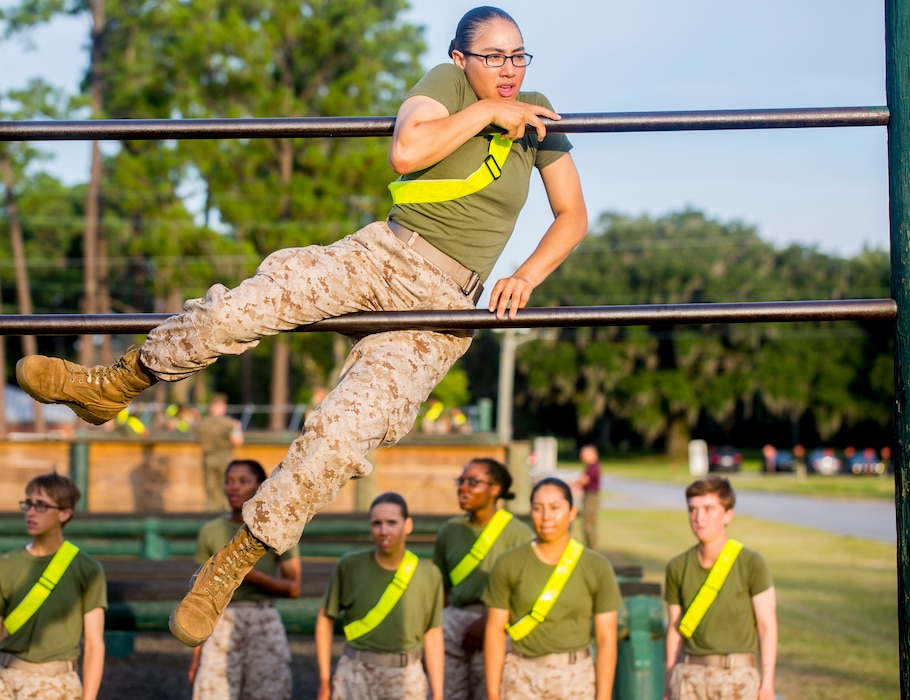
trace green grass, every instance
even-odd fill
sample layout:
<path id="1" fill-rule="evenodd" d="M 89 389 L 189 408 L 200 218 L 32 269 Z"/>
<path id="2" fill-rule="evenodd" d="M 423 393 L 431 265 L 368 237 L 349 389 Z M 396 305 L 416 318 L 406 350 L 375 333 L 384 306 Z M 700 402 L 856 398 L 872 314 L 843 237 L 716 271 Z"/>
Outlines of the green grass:
<path id="1" fill-rule="evenodd" d="M 760 462 L 746 459 L 741 472 L 727 475 L 734 487 L 739 490 L 771 492 L 820 497 L 854 498 L 894 500 L 894 476 L 889 474 L 878 476 L 870 475 L 858 476 L 845 474 L 833 476 L 812 475 L 800 477 L 795 474 L 765 474 L 760 471 Z M 693 480 L 684 459 L 660 456 L 625 458 L 607 458 L 601 460 L 605 473 L 617 476 L 685 485 Z M 581 467 L 578 463 L 559 464 L 564 468 Z"/>
<path id="2" fill-rule="evenodd" d="M 889 700 L 900 696 L 898 649 L 896 557 L 894 545 L 838 535 L 738 515 L 729 528 L 729 533 L 764 554 L 774 577 L 778 601 L 779 645 L 776 692 L 787 700 Z M 694 544 L 683 507 L 679 512 L 611 509 L 600 512 L 601 543 L 615 565 L 642 565 L 646 580 L 663 583 L 664 566 L 669 558 Z M 672 479 L 689 480 L 677 474 Z"/>

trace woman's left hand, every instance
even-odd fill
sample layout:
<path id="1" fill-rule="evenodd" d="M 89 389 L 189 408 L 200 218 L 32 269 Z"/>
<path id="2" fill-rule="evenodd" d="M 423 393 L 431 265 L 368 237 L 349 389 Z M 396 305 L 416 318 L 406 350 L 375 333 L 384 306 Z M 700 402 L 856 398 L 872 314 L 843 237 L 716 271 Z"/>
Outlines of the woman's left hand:
<path id="1" fill-rule="evenodd" d="M 504 319 L 508 313 L 509 319 L 514 319 L 519 309 L 525 307 L 533 290 L 532 284 L 528 280 L 514 275 L 510 277 L 498 280 L 493 287 L 488 308 L 490 312 L 495 312 L 497 319 Z"/>

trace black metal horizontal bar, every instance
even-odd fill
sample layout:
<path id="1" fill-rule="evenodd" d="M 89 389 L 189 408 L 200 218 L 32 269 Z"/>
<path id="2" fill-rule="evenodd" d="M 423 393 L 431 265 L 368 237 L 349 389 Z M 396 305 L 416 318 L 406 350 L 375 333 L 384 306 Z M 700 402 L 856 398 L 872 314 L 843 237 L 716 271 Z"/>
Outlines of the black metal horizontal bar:
<path id="1" fill-rule="evenodd" d="M 893 299 L 869 299 L 865 300 L 825 300 L 805 301 L 574 307 L 528 308 L 519 312 L 514 320 L 499 320 L 489 311 L 361 312 L 328 319 L 295 329 L 300 332 L 368 333 L 395 330 L 467 330 L 491 328 L 571 327 L 657 325 L 700 325 L 704 324 L 860 320 L 883 321 L 896 319 L 897 307 Z M 168 318 L 168 314 L 35 314 L 31 315 L 0 315 L 0 335 L 144 334 Z"/>
<path id="2" fill-rule="evenodd" d="M 388 136 L 393 132 L 395 116 L 376 117 L 254 118 L 228 119 L 153 119 L 66 121 L 0 121 L 0 141 L 144 140 L 238 138 L 294 138 Z M 788 128 L 867 126 L 886 126 L 890 113 L 886 106 L 870 107 L 810 108 L 663 112 L 563 114 L 560 121 L 545 120 L 550 131 L 561 133 Z"/>

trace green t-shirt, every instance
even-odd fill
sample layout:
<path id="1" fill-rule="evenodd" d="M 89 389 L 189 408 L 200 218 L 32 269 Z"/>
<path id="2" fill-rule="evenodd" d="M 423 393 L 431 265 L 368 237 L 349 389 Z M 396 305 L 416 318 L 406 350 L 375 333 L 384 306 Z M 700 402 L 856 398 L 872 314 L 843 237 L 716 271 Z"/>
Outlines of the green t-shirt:
<path id="1" fill-rule="evenodd" d="M 535 130 L 529 129 L 522 139 L 514 141 L 500 178 L 476 193 L 450 201 L 435 203 L 394 205 L 389 217 L 407 227 L 418 232 L 432 244 L 478 274 L 483 281 L 487 278 L 511 235 L 519 213 L 527 198 L 532 168 L 542 169 L 556 161 L 572 148 L 565 134 L 550 134 L 540 143 Z M 442 103 L 451 115 L 478 101 L 463 71 L 453 64 L 444 64 L 431 69 L 406 96 L 423 95 Z M 428 179 L 463 179 L 478 169 L 487 157 L 491 135 L 479 135 L 470 140 L 440 162 L 426 169 L 403 175 L 399 180 Z M 518 101 L 551 108 L 549 101 L 541 94 L 534 92 L 520 92 Z"/>
<path id="2" fill-rule="evenodd" d="M 210 415 L 205 417 L 199 422 L 198 432 L 204 459 L 214 454 L 216 458 L 224 459 L 224 466 L 226 466 L 231 452 L 233 451 L 232 436 L 235 429 L 235 422 L 227 416 Z M 223 455 L 229 455 L 225 459 Z"/>
<path id="3" fill-rule="evenodd" d="M 430 561 L 420 560 L 407 589 L 391 611 L 376 628 L 348 643 L 354 649 L 382 653 L 412 652 L 422 649 L 425 632 L 442 625 L 442 585 L 440 572 Z M 339 561 L 332 574 L 324 600 L 324 608 L 327 616 L 334 619 L 341 616 L 344 624 L 362 619 L 378 602 L 396 573 L 383 568 L 375 561 L 374 548 L 345 554 Z"/>
<path id="4" fill-rule="evenodd" d="M 622 605 L 622 596 L 612 566 L 603 555 L 586 548 L 547 617 L 525 637 L 512 643 L 514 649 L 524 655 L 534 657 L 550 654 L 580 651 L 592 643 L 592 620 L 595 615 L 619 610 Z M 529 543 L 513 548 L 498 558 L 491 573 L 483 599 L 489 607 L 509 611 L 509 625 L 513 624 L 531 610 L 544 588 L 555 567 L 540 560 L 536 554 L 533 545 Z"/>
<path id="5" fill-rule="evenodd" d="M 97 608 L 107 609 L 107 590 L 103 568 L 99 562 L 80 551 L 72 561 L 54 589 L 36 613 L 14 634 L 0 641 L 0 651 L 11 653 L 25 661 L 37 663 L 59 660 L 73 660 L 79 657 L 84 615 Z M 14 610 L 26 596 L 51 561 L 53 555 L 37 557 L 22 548 L 0 556 L 0 617 L 5 617 Z"/>
<path id="6" fill-rule="evenodd" d="M 203 564 L 217 551 L 231 540 L 240 526 L 227 517 L 223 516 L 208 522 L 203 526 L 198 535 L 195 559 L 199 564 Z M 299 556 L 299 547 L 295 545 L 281 556 L 270 548 L 257 562 L 253 568 L 275 578 L 280 575 L 280 563 Z M 272 596 L 257 586 L 244 582 L 239 587 L 232 597 L 232 602 L 244 602 L 269 600 Z"/>
<path id="7" fill-rule="evenodd" d="M 704 655 L 738 653 L 756 653 L 758 649 L 757 627 L 752 604 L 752 598 L 772 587 L 773 583 L 768 567 L 764 559 L 758 552 L 744 547 L 740 552 L 716 598 L 691 637 L 684 642 L 684 652 L 693 655 Z M 670 560 L 666 568 L 665 600 L 669 604 L 680 605 L 684 615 L 711 570 L 702 567 L 698 560 L 697 547 L 693 547 Z"/>
<path id="8" fill-rule="evenodd" d="M 491 570 L 497 558 L 504 552 L 518 545 L 527 543 L 534 539 L 534 532 L 523 522 L 515 516 L 510 520 L 484 558 L 466 578 L 456 586 L 452 585 L 450 573 L 469 551 L 484 527 L 472 525 L 467 516 L 457 516 L 445 522 L 439 531 L 434 547 L 433 560 L 443 574 L 443 586 L 450 591 L 448 603 L 459 608 L 482 602 L 482 596 Z"/>

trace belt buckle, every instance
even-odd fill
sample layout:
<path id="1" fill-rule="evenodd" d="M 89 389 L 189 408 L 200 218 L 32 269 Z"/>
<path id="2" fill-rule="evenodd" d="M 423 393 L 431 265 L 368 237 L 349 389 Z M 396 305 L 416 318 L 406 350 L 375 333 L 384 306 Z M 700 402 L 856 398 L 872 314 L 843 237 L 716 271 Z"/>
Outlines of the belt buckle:
<path id="1" fill-rule="evenodd" d="M 734 667 L 734 663 L 733 654 L 729 653 L 724 656 L 723 663 L 723 669 L 730 669 Z"/>
<path id="2" fill-rule="evenodd" d="M 409 664 L 409 654 L 406 652 L 400 652 L 399 655 L 399 668 L 406 668 Z"/>
<path id="3" fill-rule="evenodd" d="M 578 652 L 573 651 L 568 654 L 568 664 L 575 664 L 577 661 Z"/>
<path id="4" fill-rule="evenodd" d="M 476 304 L 477 300 L 473 298 L 473 296 L 477 290 L 480 280 L 479 275 L 475 272 L 472 271 L 471 277 L 466 285 L 462 287 L 462 292 L 469 298 L 473 299 Z"/>

